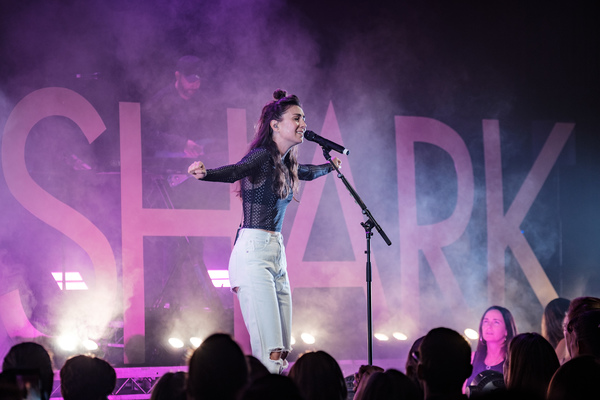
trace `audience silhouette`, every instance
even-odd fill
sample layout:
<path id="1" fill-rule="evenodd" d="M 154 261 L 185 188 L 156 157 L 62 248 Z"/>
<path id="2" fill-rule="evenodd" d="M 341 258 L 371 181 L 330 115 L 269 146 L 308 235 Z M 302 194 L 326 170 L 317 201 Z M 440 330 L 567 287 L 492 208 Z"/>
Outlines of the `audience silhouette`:
<path id="1" fill-rule="evenodd" d="M 462 393 L 463 382 L 471 375 L 472 367 L 470 360 L 471 356 L 471 348 L 465 339 L 456 331 L 444 327 L 432 329 L 424 338 L 419 349 L 419 362 L 417 366 L 417 374 L 423 384 L 425 399 L 430 400 L 436 399 L 443 400 L 467 398 Z"/>
<path id="2" fill-rule="evenodd" d="M 553 348 L 549 342 L 540 335 L 536 333 L 523 333 L 514 337 L 510 342 L 508 348 L 507 358 L 504 365 L 504 379 L 507 389 L 529 395 L 533 399 L 544 399 L 552 376 L 559 367 L 559 360 Z"/>
<path id="3" fill-rule="evenodd" d="M 342 400 L 346 399 L 347 393 L 347 389 L 344 377 L 340 368 L 336 360 L 330 355 L 323 351 L 307 352 L 300 356 L 290 370 L 288 375 L 298 387 L 305 400 Z"/>
<path id="4" fill-rule="evenodd" d="M 245 356 L 237 343 L 227 334 L 218 333 L 210 336 L 195 350 L 189 362 L 187 393 L 191 399 L 200 400 L 233 400 L 237 397 L 248 382 L 248 368 Z"/>
<path id="5" fill-rule="evenodd" d="M 421 399 L 419 390 L 411 379 L 401 372 L 395 369 L 389 369 L 384 372 L 374 372 L 369 376 L 365 386 L 358 396 L 354 396 L 356 400 L 392 400 L 396 399 L 409 400 L 417 400 Z"/>
<path id="6" fill-rule="evenodd" d="M 168 372 L 163 375 L 154 386 L 152 390 L 150 400 L 187 400 L 186 387 L 186 379 L 187 381 L 186 372 Z"/>
<path id="7" fill-rule="evenodd" d="M 85 355 L 78 355 L 68 359 L 60 370 L 61 390 L 62 396 L 64 400 L 103 400 L 107 399 L 114 389 L 116 384 L 116 373 L 113 367 L 103 359 Z"/>
<path id="8" fill-rule="evenodd" d="M 2 366 L 2 370 L 5 375 L 17 371 L 30 370 L 39 375 L 40 389 L 40 397 L 45 400 L 49 399 L 53 386 L 53 379 L 54 375 L 51 357 L 47 350 L 40 344 L 32 342 L 22 342 L 11 347 L 4 359 Z"/>

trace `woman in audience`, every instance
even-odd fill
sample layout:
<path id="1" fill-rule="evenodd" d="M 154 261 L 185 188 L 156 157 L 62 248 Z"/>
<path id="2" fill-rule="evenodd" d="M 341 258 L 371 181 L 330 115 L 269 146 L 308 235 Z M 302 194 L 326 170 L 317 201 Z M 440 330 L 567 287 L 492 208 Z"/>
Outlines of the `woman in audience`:
<path id="1" fill-rule="evenodd" d="M 332 356 L 323 351 L 316 351 L 303 354 L 298 359 L 290 370 L 288 375 L 297 386 L 305 400 L 345 400 L 347 396 L 347 389 L 344 377 L 338 364 Z"/>
<path id="2" fill-rule="evenodd" d="M 504 381 L 507 389 L 529 395 L 533 398 L 544 399 L 551 379 L 553 375 L 560 366 L 558 358 L 553 348 L 549 342 L 540 335 L 536 333 L 524 333 L 516 336 L 509 343 L 507 355 L 504 365 Z"/>
<path id="3" fill-rule="evenodd" d="M 541 327 L 541 334 L 554 348 L 560 363 L 562 364 L 570 358 L 569 355 L 564 338 L 564 323 L 568 309 L 570 304 L 570 300 L 563 298 L 557 298 L 549 302 L 547 305 L 542 316 Z"/>
<path id="4" fill-rule="evenodd" d="M 476 350 L 472 356 L 473 371 L 466 383 L 467 387 L 479 373 L 485 370 L 494 370 L 503 373 L 503 366 L 507 351 L 507 345 L 517 332 L 513 317 L 509 310 L 500 306 L 492 306 L 485 311 L 479 325 L 479 341 Z"/>
<path id="5" fill-rule="evenodd" d="M 556 349 L 557 346 L 560 340 L 564 338 L 563 326 L 563 322 L 570 304 L 570 300 L 563 298 L 556 298 L 548 303 L 548 304 L 545 308 L 542 318 L 541 325 L 541 335 Z"/>

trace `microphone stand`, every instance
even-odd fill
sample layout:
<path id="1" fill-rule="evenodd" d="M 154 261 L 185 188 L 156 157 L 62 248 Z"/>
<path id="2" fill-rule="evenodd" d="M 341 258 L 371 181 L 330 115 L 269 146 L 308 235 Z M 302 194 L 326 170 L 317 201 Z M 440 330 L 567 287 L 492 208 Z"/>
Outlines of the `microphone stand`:
<path id="1" fill-rule="evenodd" d="M 361 207 L 362 213 L 366 216 L 367 220 L 361 223 L 365 231 L 366 237 L 366 255 L 367 259 L 366 264 L 367 305 L 368 340 L 368 349 L 367 356 L 369 365 L 373 365 L 373 355 L 372 357 L 373 343 L 372 312 L 372 295 L 371 291 L 372 283 L 372 274 L 370 240 L 373 234 L 372 229 L 375 228 L 389 247 L 392 243 L 381 227 L 376 221 L 367 207 L 361 199 L 358 194 L 340 171 L 333 161 L 329 153 L 332 149 L 326 146 L 321 145 L 325 159 L 330 163 L 337 172 L 337 176 L 341 179 L 345 186 L 352 196 L 357 204 Z"/>

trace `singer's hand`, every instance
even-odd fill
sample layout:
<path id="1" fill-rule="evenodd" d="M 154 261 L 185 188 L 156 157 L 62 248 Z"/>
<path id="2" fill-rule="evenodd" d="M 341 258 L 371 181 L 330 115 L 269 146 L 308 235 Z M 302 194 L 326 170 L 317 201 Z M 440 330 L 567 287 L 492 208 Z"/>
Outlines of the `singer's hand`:
<path id="1" fill-rule="evenodd" d="M 190 165 L 188 169 L 188 173 L 192 175 L 197 179 L 203 179 L 206 175 L 206 169 L 204 165 L 201 161 L 196 161 Z"/>
<path id="2" fill-rule="evenodd" d="M 341 169 L 342 162 L 339 158 L 335 157 L 332 160 L 334 164 L 335 164 L 338 169 Z"/>

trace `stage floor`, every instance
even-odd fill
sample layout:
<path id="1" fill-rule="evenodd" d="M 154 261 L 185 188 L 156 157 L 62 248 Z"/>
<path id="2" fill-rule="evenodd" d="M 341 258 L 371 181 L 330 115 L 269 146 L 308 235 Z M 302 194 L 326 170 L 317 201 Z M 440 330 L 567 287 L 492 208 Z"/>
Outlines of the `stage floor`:
<path id="1" fill-rule="evenodd" d="M 117 384 L 113 393 L 108 399 L 150 399 L 151 391 L 155 384 L 161 376 L 168 372 L 187 371 L 187 366 L 167 366 L 163 367 L 143 367 L 115 368 L 117 376 Z M 361 365 L 367 364 L 367 360 L 339 360 L 338 362 L 345 377 L 353 374 L 358 370 Z M 385 369 L 393 368 L 404 372 L 404 368 L 405 360 L 395 359 L 375 359 L 372 363 Z M 56 371 L 51 399 L 56 400 L 62 399 L 60 388 L 59 372 Z"/>

